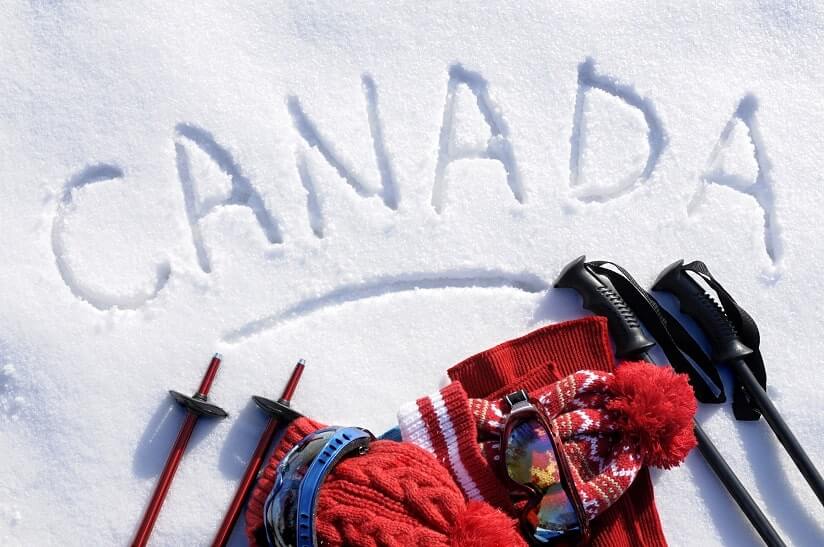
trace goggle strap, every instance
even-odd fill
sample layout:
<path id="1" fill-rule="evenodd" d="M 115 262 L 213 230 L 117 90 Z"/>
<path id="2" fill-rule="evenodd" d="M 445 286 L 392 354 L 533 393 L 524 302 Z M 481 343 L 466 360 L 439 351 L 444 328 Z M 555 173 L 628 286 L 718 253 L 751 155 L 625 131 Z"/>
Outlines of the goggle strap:
<path id="1" fill-rule="evenodd" d="M 337 429 L 321 451 L 310 464 L 298 488 L 298 500 L 296 520 L 297 528 L 297 547 L 314 547 L 315 542 L 314 516 L 320 487 L 325 478 L 338 462 L 347 455 L 355 451 L 363 451 L 372 440 L 372 435 L 363 429 L 350 427 Z"/>
<path id="2" fill-rule="evenodd" d="M 509 394 L 505 396 L 505 399 L 510 408 L 514 410 L 514 407 L 520 404 L 527 403 L 529 402 L 528 396 L 525 390 L 520 390 Z"/>

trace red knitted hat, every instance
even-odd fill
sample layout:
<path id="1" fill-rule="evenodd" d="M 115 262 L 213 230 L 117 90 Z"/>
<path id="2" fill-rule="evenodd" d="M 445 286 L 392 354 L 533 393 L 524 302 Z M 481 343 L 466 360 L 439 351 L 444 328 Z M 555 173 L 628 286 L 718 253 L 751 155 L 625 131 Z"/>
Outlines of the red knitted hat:
<path id="1" fill-rule="evenodd" d="M 517 547 L 526 545 L 517 530 L 515 521 L 485 502 L 467 502 L 447 471 L 427 452 L 410 443 L 378 440 L 373 442 L 365 455 L 345 459 L 338 463 L 324 482 L 319 494 L 316 517 L 317 536 L 321 544 L 331 546 L 371 547 Z M 256 487 L 247 512 L 247 532 L 252 545 L 267 545 L 261 535 L 263 502 L 271 489 L 276 465 L 292 446 L 306 435 L 324 426 L 302 417 L 289 426 Z"/>
<path id="2" fill-rule="evenodd" d="M 579 371 L 547 386 L 532 391 L 530 395 L 543 410 L 562 439 L 562 449 L 571 466 L 573 480 L 589 519 L 593 519 L 607 509 L 625 492 L 644 464 L 665 468 L 679 464 L 696 444 L 691 425 L 697 404 L 685 375 L 677 375 L 669 367 L 658 367 L 645 363 L 625 363 L 614 374 L 597 371 Z M 507 491 L 493 480 L 494 471 L 501 472 L 500 436 L 509 410 L 502 400 L 469 399 L 459 383 L 454 382 L 433 396 L 423 398 L 401 409 L 399 419 L 403 440 L 417 444 L 437 457 L 450 471 L 469 499 L 486 500 L 507 510 L 509 503 L 500 501 Z"/>

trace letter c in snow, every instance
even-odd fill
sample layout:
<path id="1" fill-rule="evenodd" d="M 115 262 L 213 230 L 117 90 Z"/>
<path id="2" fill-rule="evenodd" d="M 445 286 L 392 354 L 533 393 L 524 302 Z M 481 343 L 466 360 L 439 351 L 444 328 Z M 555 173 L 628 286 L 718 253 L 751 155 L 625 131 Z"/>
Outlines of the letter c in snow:
<path id="1" fill-rule="evenodd" d="M 109 164 L 98 164 L 87 167 L 66 182 L 52 224 L 51 242 L 58 270 L 63 280 L 74 295 L 100 310 L 116 308 L 125 309 L 136 309 L 155 297 L 166 284 L 171 274 L 170 264 L 166 262 L 158 263 L 155 285 L 150 291 L 139 291 L 129 295 L 114 296 L 105 294 L 85 286 L 77 276 L 66 259 L 66 250 L 63 235 L 66 213 L 73 205 L 73 193 L 93 183 L 123 178 L 123 172 L 119 167 Z"/>

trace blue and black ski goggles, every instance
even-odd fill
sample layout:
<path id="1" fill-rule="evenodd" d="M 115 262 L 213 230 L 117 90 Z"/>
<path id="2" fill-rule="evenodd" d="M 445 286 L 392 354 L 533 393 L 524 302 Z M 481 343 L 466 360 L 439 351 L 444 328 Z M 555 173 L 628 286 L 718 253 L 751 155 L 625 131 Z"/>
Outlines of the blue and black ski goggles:
<path id="1" fill-rule="evenodd" d="M 267 498 L 264 508 L 264 521 L 266 537 L 270 547 L 313 547 L 317 545 L 315 527 L 315 513 L 319 490 L 325 478 L 341 459 L 354 454 L 363 455 L 374 438 L 366 429 L 351 427 L 329 427 L 310 434 L 295 445 L 279 464 L 273 489 Z"/>

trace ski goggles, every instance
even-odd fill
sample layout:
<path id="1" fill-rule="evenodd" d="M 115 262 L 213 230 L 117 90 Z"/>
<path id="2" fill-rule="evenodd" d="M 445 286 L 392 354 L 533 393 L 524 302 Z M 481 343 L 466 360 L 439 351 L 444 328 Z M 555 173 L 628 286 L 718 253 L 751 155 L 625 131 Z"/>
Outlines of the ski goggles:
<path id="1" fill-rule="evenodd" d="M 586 541 L 589 536 L 588 521 L 572 477 L 570 465 L 561 449 L 561 440 L 542 411 L 530 401 L 526 392 L 521 390 L 504 397 L 511 409 L 503 430 L 501 452 L 505 467 L 505 474 L 515 501 L 521 509 L 519 520 L 523 534 L 532 545 L 575 544 Z"/>
<path id="2" fill-rule="evenodd" d="M 314 547 L 317 543 L 315 528 L 315 513 L 319 491 L 323 481 L 336 464 L 349 455 L 366 453 L 369 444 L 374 438 L 370 432 L 364 429 L 352 427 L 330 427 L 313 432 L 296 444 L 278 465 L 274 486 L 264 505 L 264 522 L 266 538 L 271 547 Z"/>

